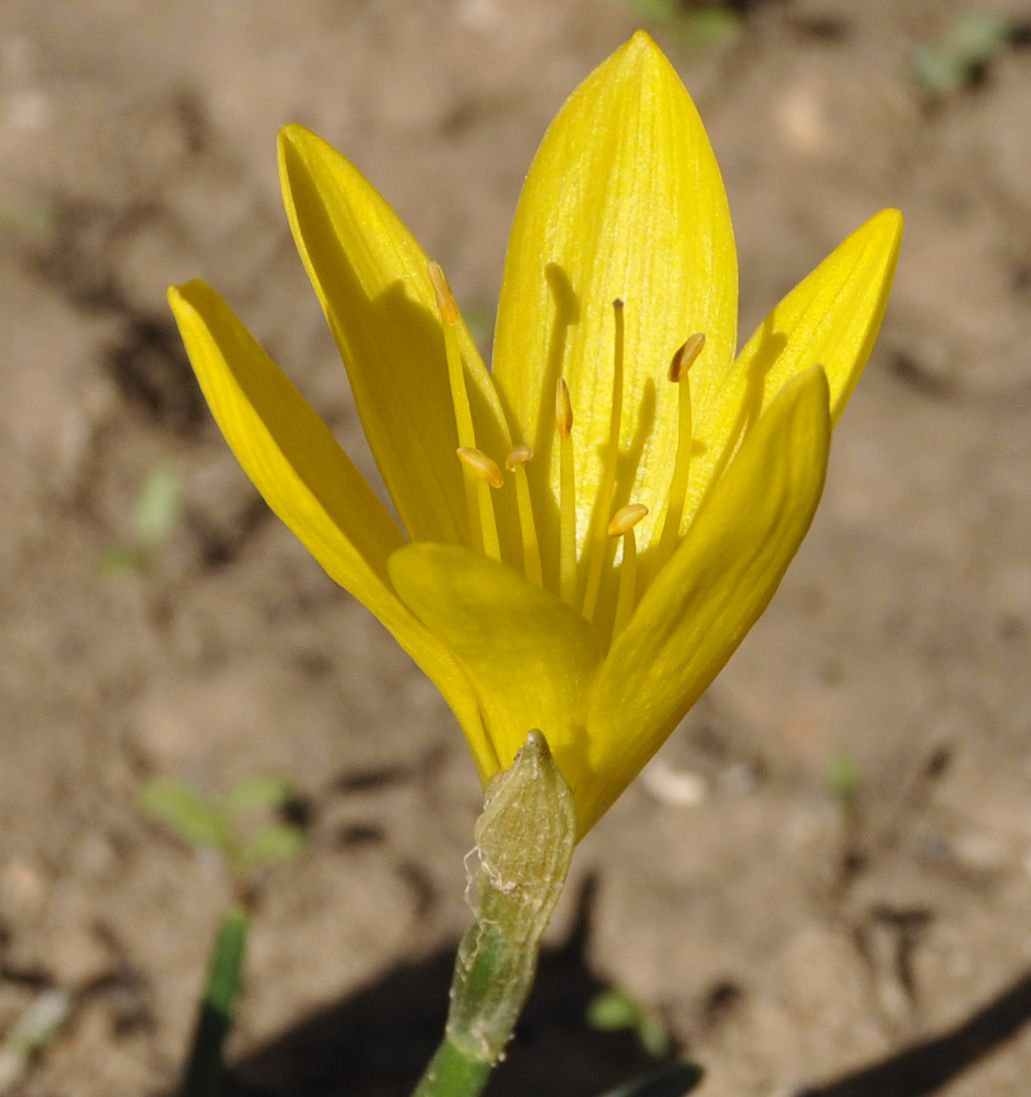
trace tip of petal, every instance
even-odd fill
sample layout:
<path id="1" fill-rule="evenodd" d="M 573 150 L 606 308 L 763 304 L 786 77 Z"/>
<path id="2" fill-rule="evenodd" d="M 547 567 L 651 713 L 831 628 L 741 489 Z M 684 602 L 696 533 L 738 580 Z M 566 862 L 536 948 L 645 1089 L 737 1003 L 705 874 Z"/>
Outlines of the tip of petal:
<path id="1" fill-rule="evenodd" d="M 327 156 L 339 157 L 339 153 L 324 139 L 301 124 L 291 123 L 281 127 L 277 137 L 277 149 L 281 178 L 286 179 L 291 162 L 316 163 Z"/>
<path id="2" fill-rule="evenodd" d="M 634 48 L 638 49 L 645 48 L 655 51 L 661 52 L 651 35 L 645 29 L 637 29 L 626 44 L 627 48 Z"/>
<path id="3" fill-rule="evenodd" d="M 169 286 L 166 292 L 166 300 L 173 312 L 182 307 L 197 308 L 197 302 L 204 297 L 210 298 L 218 295 L 203 281 L 199 279 L 191 279 L 183 283 Z"/>
<path id="4" fill-rule="evenodd" d="M 669 64 L 668 60 L 662 50 L 647 31 L 639 28 L 613 56 L 620 58 L 626 63 L 633 64 Z"/>
<path id="5" fill-rule="evenodd" d="M 321 142 L 321 139 L 309 129 L 298 123 L 289 123 L 280 128 L 276 139 L 281 148 L 284 144 L 290 144 L 296 147 L 308 143 L 313 140 Z"/>
<path id="6" fill-rule="evenodd" d="M 904 215 L 900 209 L 890 207 L 882 210 L 871 218 L 869 224 L 878 228 L 886 234 L 900 240 L 904 229 Z"/>

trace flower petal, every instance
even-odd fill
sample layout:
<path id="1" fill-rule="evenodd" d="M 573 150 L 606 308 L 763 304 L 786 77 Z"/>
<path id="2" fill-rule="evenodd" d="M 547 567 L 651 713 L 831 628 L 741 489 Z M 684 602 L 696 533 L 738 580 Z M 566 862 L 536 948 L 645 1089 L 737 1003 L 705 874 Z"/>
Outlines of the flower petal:
<path id="1" fill-rule="evenodd" d="M 594 685 L 588 717 L 593 799 L 584 808 L 591 825 L 622 792 L 720 670 L 767 605 L 810 524 L 823 487 L 830 433 L 827 379 L 816 366 L 787 384 L 752 430 L 729 469 L 695 519 L 683 543 L 646 592 L 625 630 L 617 637 Z"/>
<path id="2" fill-rule="evenodd" d="M 712 396 L 697 414 L 692 463 L 692 477 L 683 529 L 749 429 L 788 380 L 816 364 L 822 365 L 829 383 L 832 424 L 837 422 L 870 354 L 884 315 L 901 245 L 902 215 L 895 209 L 881 211 L 853 233 L 770 312 L 748 342 Z"/>
<path id="3" fill-rule="evenodd" d="M 615 328 L 613 300 L 625 301 L 623 412 L 619 440 L 625 457 L 617 488 L 622 500 L 643 503 L 651 512 L 637 531 L 644 546 L 662 513 L 676 455 L 678 402 L 666 373 L 674 351 L 694 331 L 707 334 L 706 351 L 692 378 L 700 396 L 733 358 L 736 342 L 737 277 L 735 249 L 724 187 L 710 144 L 692 101 L 672 66 L 645 32 L 639 32 L 589 76 L 564 105 L 546 133 L 526 180 L 511 232 L 497 324 L 493 370 L 516 433 L 535 449 L 538 459 L 528 468 L 541 498 L 547 485 L 557 499 L 558 461 L 552 450 L 555 384 L 561 373 L 569 384 L 574 408 L 579 541 L 582 545 L 601 484 L 606 454 L 611 453 Z M 547 558 L 557 560 L 557 519 L 553 509 L 540 517 Z"/>
<path id="4" fill-rule="evenodd" d="M 347 370 L 364 431 L 394 504 L 411 538 L 456 542 L 467 540 L 468 520 L 461 470 L 455 455 L 458 440 L 444 352 L 443 333 L 427 268 L 427 256 L 387 203 L 344 157 L 305 128 L 294 125 L 282 129 L 279 142 L 280 170 L 284 202 L 298 250 L 324 310 Z M 478 446 L 501 460 L 509 447 L 504 421 L 493 385 L 469 333 L 460 320 L 459 331 Z"/>
<path id="5" fill-rule="evenodd" d="M 405 542 L 398 528 L 327 427 L 288 378 L 275 365 L 216 292 L 199 280 L 169 289 L 168 298 L 192 364 L 211 410 L 234 455 L 268 504 L 335 581 L 349 591 L 378 618 L 441 691 L 463 723 L 478 724 L 478 709 L 467 682 L 444 647 L 420 625 L 392 591 L 387 574 L 387 557 Z"/>
<path id="6" fill-rule="evenodd" d="M 475 688 L 496 759 L 492 771 L 480 774 L 486 779 L 509 764 L 533 727 L 543 731 L 574 796 L 582 782 L 586 750 L 584 714 L 586 692 L 601 658 L 595 636 L 583 618 L 550 593 L 530 583 L 511 568 L 457 547 L 421 543 L 404 548 L 391 555 L 388 568 L 398 593 L 415 615 L 453 651 Z"/>

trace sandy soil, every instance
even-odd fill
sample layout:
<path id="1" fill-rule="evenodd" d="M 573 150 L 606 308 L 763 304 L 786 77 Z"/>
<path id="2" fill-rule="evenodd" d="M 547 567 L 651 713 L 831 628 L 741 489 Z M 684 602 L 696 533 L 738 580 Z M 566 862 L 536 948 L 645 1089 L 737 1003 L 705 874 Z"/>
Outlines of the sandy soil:
<path id="1" fill-rule="evenodd" d="M 293 780 L 308 852 L 263 880 L 233 1055 L 233 1094 L 402 1094 L 419 1070 L 443 1011 L 450 951 L 464 923 L 462 860 L 480 798 L 472 766 L 444 705 L 369 615 L 333 586 L 256 499 L 202 409 L 162 301 L 166 284 L 199 274 L 219 286 L 353 449 L 360 445 L 353 404 L 278 205 L 273 136 L 281 122 L 302 120 L 347 152 L 397 206 L 488 332 L 509 217 L 532 150 L 561 99 L 641 18 L 616 0 L 302 0 L 6 1 L 0 8 L 0 512 L 0 714 L 0 1033 L 48 987 L 70 993 L 73 1012 L 15 1092 L 26 1097 L 139 1095 L 172 1087 L 189 1033 L 209 941 L 230 890 L 215 861 L 185 849 L 139 815 L 137 793 L 154 776 L 183 777 L 217 793 L 245 774 L 270 770 Z M 1031 54 L 1020 43 L 996 56 L 979 83 L 928 106 L 910 75 L 914 50 L 941 37 L 966 5 L 955 0 L 774 0 L 750 5 L 734 42 L 690 50 L 676 18 L 649 23 L 697 97 L 725 172 L 741 250 L 744 330 L 858 222 L 885 204 L 906 210 L 908 235 L 885 333 L 839 433 L 823 509 L 773 608 L 658 759 L 582 846 L 534 1003 L 493 1093 L 588 1096 L 647 1063 L 631 1038 L 591 1031 L 583 1013 L 599 987 L 617 985 L 663 1015 L 679 1048 L 709 1068 L 702 1097 L 1023 1096 L 1031 1066 L 1031 684 L 1031 429 Z M 155 466 L 174 468 L 184 490 L 181 521 L 144 569 L 104 570 L 105 553 L 130 540 L 140 487 Z M 843 757 L 855 761 L 859 791 L 852 811 L 834 797 L 828 775 Z M 983 7 L 1026 17 L 1018 0 Z M 694 804 L 669 793 L 687 786 L 702 793 Z"/>

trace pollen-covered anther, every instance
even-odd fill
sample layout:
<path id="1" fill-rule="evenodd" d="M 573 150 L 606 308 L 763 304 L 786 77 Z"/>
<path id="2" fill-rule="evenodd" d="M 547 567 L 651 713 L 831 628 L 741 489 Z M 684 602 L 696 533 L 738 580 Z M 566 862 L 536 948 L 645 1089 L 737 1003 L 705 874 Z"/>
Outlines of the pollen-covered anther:
<path id="1" fill-rule="evenodd" d="M 574 418 L 568 386 L 564 378 L 560 378 L 556 387 L 556 429 L 561 436 L 566 437 L 571 435 Z"/>
<path id="2" fill-rule="evenodd" d="M 637 503 L 631 503 L 619 509 L 613 516 L 607 528 L 608 535 L 612 537 L 622 536 L 634 528 L 648 513 L 648 509 L 645 505 Z"/>
<path id="3" fill-rule="evenodd" d="M 695 333 L 689 337 L 673 356 L 669 369 L 669 380 L 674 383 L 679 382 L 698 358 L 705 345 L 705 335 L 701 333 Z"/>
<path id="4" fill-rule="evenodd" d="M 452 326 L 458 323 L 459 313 L 456 301 L 445 274 L 440 264 L 431 260 L 428 265 L 428 271 L 436 295 L 437 305 L 442 321 L 447 325 Z"/>
<path id="5" fill-rule="evenodd" d="M 456 452 L 459 459 L 465 468 L 477 478 L 485 482 L 494 488 L 500 488 L 503 484 L 504 480 L 498 465 L 495 461 L 479 449 L 468 447 L 458 447 Z"/>
<path id="6" fill-rule="evenodd" d="M 531 447 L 524 443 L 520 443 L 513 448 L 507 456 L 505 460 L 505 466 L 510 471 L 514 471 L 518 468 L 520 468 L 532 460 L 534 455 Z"/>

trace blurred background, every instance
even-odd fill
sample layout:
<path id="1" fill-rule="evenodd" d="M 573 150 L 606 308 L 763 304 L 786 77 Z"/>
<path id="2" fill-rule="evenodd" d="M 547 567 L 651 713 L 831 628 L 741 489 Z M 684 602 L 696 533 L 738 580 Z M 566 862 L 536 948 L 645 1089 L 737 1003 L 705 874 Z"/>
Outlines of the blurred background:
<path id="1" fill-rule="evenodd" d="M 308 124 L 357 162 L 446 269 L 481 342 L 488 347 L 509 219 L 527 166 L 548 121 L 573 86 L 640 24 L 652 31 L 695 95 L 723 168 L 741 253 L 743 333 L 850 230 L 888 204 L 904 209 L 908 232 L 883 336 L 837 435 L 823 508 L 769 613 L 650 768 L 584 842 L 550 939 L 556 950 L 496 1092 L 587 1096 L 674 1046 L 708 1066 L 704 1097 L 1023 1096 L 1031 1063 L 1031 750 L 1029 656 L 1031 617 L 1031 9 L 1016 0 L 769 0 L 715 5 L 676 0 L 176 0 L 5 0 L 0 7 L 0 868 L 0 1093 L 80 1096 L 161 1093 L 173 1085 L 191 1027 L 211 936 L 232 890 L 219 857 L 184 844 L 140 810 L 140 795 L 161 778 L 215 798 L 254 774 L 275 774 L 291 788 L 278 813 L 304 835 L 304 852 L 258 877 L 246 997 L 233 1041 L 233 1091 L 243 1094 L 404 1093 L 440 1028 L 450 951 L 465 923 L 463 864 L 481 794 L 462 739 L 439 697 L 367 613 L 332 584 L 264 508 L 207 418 L 163 301 L 167 284 L 198 275 L 215 284 L 368 468 L 345 378 L 292 245 L 278 198 L 274 135 L 289 120 Z M 12 1045 L 27 1010 L 55 990 L 59 1007 L 31 1062 Z"/>

